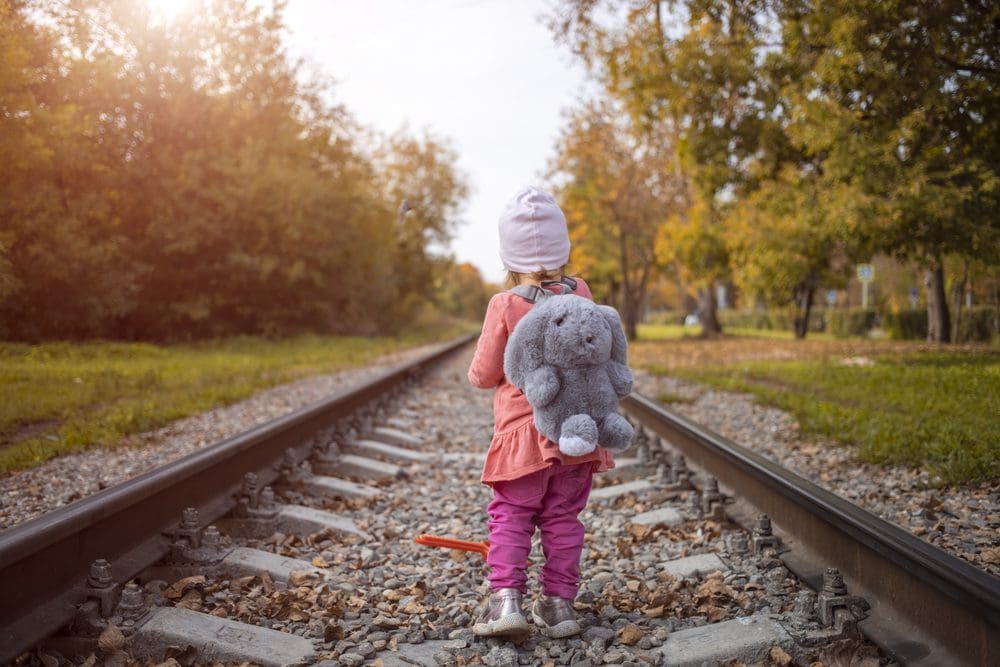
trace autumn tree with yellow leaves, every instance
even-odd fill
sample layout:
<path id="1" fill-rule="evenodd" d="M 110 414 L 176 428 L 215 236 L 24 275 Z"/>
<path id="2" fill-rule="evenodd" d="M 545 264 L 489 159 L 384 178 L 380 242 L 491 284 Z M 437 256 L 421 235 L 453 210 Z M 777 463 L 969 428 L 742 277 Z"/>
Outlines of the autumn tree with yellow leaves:
<path id="1" fill-rule="evenodd" d="M 556 194 L 566 214 L 573 246 L 571 267 L 593 281 L 595 296 L 617 307 L 621 312 L 628 339 L 635 339 L 650 282 L 665 265 L 654 249 L 657 234 L 666 221 L 686 208 L 687 184 L 677 161 L 672 128 L 666 123 L 644 126 L 635 125 L 607 99 L 594 99 L 572 112 L 557 145 L 556 155 L 550 166 L 550 176 L 556 184 Z"/>

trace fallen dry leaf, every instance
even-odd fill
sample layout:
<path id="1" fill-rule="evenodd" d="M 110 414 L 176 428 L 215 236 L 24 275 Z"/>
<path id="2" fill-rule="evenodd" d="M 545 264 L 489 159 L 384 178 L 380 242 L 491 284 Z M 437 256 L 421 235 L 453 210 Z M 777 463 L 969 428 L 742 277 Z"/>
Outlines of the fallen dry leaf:
<path id="1" fill-rule="evenodd" d="M 736 593 L 730 587 L 725 584 L 723 574 L 719 571 L 715 571 L 707 576 L 705 581 L 697 588 L 697 595 L 700 601 L 704 601 L 723 602 L 736 597 Z"/>
<path id="2" fill-rule="evenodd" d="M 197 589 L 191 589 L 177 602 L 175 603 L 175 607 L 195 611 L 200 611 L 203 605 L 203 602 L 201 594 Z"/>
<path id="3" fill-rule="evenodd" d="M 307 584 L 318 578 L 318 576 L 315 572 L 306 570 L 293 570 L 289 576 L 289 584 L 295 587 L 299 587 Z"/>
<path id="4" fill-rule="evenodd" d="M 429 608 L 417 601 L 411 601 L 401 610 L 405 613 L 410 614 L 422 614 L 428 612 Z"/>
<path id="5" fill-rule="evenodd" d="M 980 553 L 981 557 L 984 562 L 990 564 L 1000 564 L 1000 548 L 985 548 Z"/>
<path id="6" fill-rule="evenodd" d="M 229 588 L 231 592 L 240 593 L 253 582 L 256 577 L 254 575 L 231 579 Z"/>
<path id="7" fill-rule="evenodd" d="M 329 568 L 329 563 L 321 556 L 316 556 L 312 558 L 311 562 L 314 567 L 323 568 Z"/>
<path id="8" fill-rule="evenodd" d="M 260 576 L 261 581 L 264 592 L 266 595 L 270 595 L 274 590 L 274 583 L 272 578 L 268 572 L 262 572 Z"/>
<path id="9" fill-rule="evenodd" d="M 703 605 L 698 608 L 698 613 L 706 616 L 709 622 L 718 622 L 729 616 L 728 611 L 722 607 L 711 605 Z"/>
<path id="10" fill-rule="evenodd" d="M 119 650 L 105 657 L 103 663 L 103 667 L 127 667 L 130 660 L 128 655 L 126 652 Z"/>
<path id="11" fill-rule="evenodd" d="M 622 644 L 629 645 L 633 645 L 639 642 L 646 634 L 645 630 L 634 624 L 629 624 L 624 627 L 618 632 L 619 640 Z"/>
<path id="12" fill-rule="evenodd" d="M 878 667 L 879 661 L 876 650 L 851 639 L 844 639 L 828 645 L 819 652 L 818 659 L 828 667 Z"/>
<path id="13" fill-rule="evenodd" d="M 635 540 L 640 542 L 649 537 L 655 528 L 655 526 L 642 524 L 626 523 L 625 529 Z"/>
<path id="14" fill-rule="evenodd" d="M 792 664 L 792 658 L 781 646 L 772 646 L 768 654 L 771 663 L 777 667 L 788 667 L 788 665 Z"/>
<path id="15" fill-rule="evenodd" d="M 197 586 L 204 586 L 207 580 L 203 574 L 183 578 L 175 582 L 164 591 L 165 597 L 172 600 L 181 598 L 189 588 Z"/>
<path id="16" fill-rule="evenodd" d="M 125 642 L 125 637 L 119 628 L 113 624 L 109 623 L 102 632 L 98 640 L 98 647 L 103 654 L 109 655 L 121 650 L 124 646 Z"/>

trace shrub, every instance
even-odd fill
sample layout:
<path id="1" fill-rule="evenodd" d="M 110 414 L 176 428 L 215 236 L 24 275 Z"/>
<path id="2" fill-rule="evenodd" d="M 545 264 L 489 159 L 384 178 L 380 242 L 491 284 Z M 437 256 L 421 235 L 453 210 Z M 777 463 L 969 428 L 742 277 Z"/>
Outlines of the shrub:
<path id="1" fill-rule="evenodd" d="M 908 309 L 895 312 L 889 312 L 882 315 L 882 324 L 889 338 L 897 340 L 921 340 L 926 339 L 928 322 L 926 309 Z"/>
<path id="2" fill-rule="evenodd" d="M 872 309 L 852 308 L 848 309 L 832 309 L 827 314 L 827 331 L 838 338 L 845 338 L 853 336 L 866 336 L 875 325 L 877 320 L 876 312 Z"/>
<path id="3" fill-rule="evenodd" d="M 784 309 L 756 310 L 737 311 L 733 310 L 720 310 L 718 314 L 723 327 L 745 328 L 752 329 L 790 331 L 794 329 L 795 310 L 786 308 Z M 823 331 L 825 326 L 824 311 L 820 309 L 813 309 L 810 314 L 810 331 Z"/>
<path id="4" fill-rule="evenodd" d="M 995 335 L 1000 334 L 1000 317 L 996 308 L 992 306 L 975 306 L 962 309 L 957 342 L 990 342 Z"/>
<path id="5" fill-rule="evenodd" d="M 1000 331 L 1000 319 L 994 306 L 974 306 L 962 309 L 957 342 L 990 342 Z M 908 309 L 903 311 L 886 313 L 881 316 L 883 325 L 890 338 L 900 340 L 924 340 L 927 336 L 927 312 L 923 309 Z M 951 311 L 951 317 L 955 318 L 955 312 Z"/>

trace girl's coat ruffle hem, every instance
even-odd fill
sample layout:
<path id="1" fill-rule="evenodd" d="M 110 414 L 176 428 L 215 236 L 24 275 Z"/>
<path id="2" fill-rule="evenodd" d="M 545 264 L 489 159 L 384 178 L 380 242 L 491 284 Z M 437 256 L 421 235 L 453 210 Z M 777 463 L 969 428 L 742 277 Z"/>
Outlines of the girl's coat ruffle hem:
<path id="1" fill-rule="evenodd" d="M 541 435 L 535 427 L 530 414 L 521 424 L 503 432 L 494 434 L 487 454 L 481 479 L 483 483 L 490 484 L 494 482 L 516 479 L 543 469 L 556 462 L 568 465 L 591 463 L 595 472 L 603 472 L 614 468 L 613 454 L 600 447 L 590 454 L 579 456 L 566 456 L 561 453 L 556 443 Z"/>

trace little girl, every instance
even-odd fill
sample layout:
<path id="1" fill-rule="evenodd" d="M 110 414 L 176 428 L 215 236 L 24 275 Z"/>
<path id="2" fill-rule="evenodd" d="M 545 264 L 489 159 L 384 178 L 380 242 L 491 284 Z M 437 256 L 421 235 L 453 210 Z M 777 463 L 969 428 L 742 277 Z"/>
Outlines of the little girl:
<path id="1" fill-rule="evenodd" d="M 612 454 L 600 446 L 588 455 L 573 457 L 562 454 L 556 444 L 536 431 L 532 409 L 524 394 L 507 380 L 503 371 L 505 345 L 516 324 L 533 306 L 532 292 L 540 288 L 556 293 L 571 293 L 590 298 L 591 292 L 583 280 L 565 277 L 563 271 L 569 259 L 570 244 L 565 217 L 552 196 L 531 186 L 521 191 L 509 202 L 499 221 L 500 257 L 508 273 L 508 283 L 516 289 L 492 296 L 468 376 L 471 383 L 478 388 L 494 388 L 494 432 L 480 481 L 492 487 L 494 496 L 488 507 L 490 585 L 492 590 L 473 632 L 480 636 L 522 635 L 529 629 L 521 608 L 521 596 L 526 593 L 526 565 L 535 528 L 539 528 L 545 561 L 540 573 L 541 593 L 532 607 L 533 620 L 545 635 L 558 639 L 581 632 L 573 607 L 580 575 L 579 561 L 583 546 L 584 526 L 577 517 L 588 501 L 593 473 L 613 468 Z"/>

